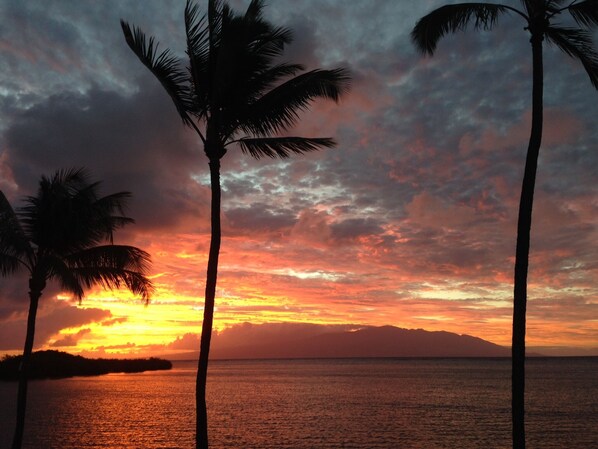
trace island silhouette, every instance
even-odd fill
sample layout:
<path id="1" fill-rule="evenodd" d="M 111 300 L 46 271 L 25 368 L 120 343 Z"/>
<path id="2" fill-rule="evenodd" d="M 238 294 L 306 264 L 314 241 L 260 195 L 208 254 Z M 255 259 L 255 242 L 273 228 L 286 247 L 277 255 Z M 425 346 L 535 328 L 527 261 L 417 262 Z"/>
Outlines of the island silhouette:
<path id="1" fill-rule="evenodd" d="M 33 352 L 30 365 L 29 379 L 53 379 L 80 376 L 92 376 L 113 373 L 135 373 L 154 370 L 168 370 L 173 367 L 170 361 L 156 358 L 138 359 L 91 359 L 54 350 Z M 6 356 L 0 362 L 0 380 L 16 381 L 19 377 L 19 367 L 21 363 L 22 356 Z"/>
<path id="2" fill-rule="evenodd" d="M 393 326 L 356 326 L 351 329 L 330 329 L 325 326 L 296 324 L 295 325 L 270 323 L 262 324 L 242 323 L 222 332 L 215 336 L 211 353 L 213 359 L 262 359 L 305 358 L 351 358 L 408 357 L 419 358 L 423 357 L 436 358 L 463 357 L 510 357 L 510 348 L 498 345 L 474 336 L 443 331 L 428 331 L 421 329 L 406 329 Z M 167 355 L 170 360 L 196 359 L 198 355 L 197 350 L 184 353 Z"/>

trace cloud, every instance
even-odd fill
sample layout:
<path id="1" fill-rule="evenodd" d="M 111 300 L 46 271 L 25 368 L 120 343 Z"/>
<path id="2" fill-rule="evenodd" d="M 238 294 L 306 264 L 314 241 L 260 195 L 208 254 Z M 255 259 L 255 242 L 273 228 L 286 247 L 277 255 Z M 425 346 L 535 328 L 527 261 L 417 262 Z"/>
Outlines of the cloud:
<path id="1" fill-rule="evenodd" d="M 116 318 L 104 320 L 100 323 L 102 326 L 113 326 L 113 325 L 122 323 L 126 322 L 128 318 L 126 317 L 118 317 L 120 318 Z"/>
<path id="2" fill-rule="evenodd" d="M 323 325 L 308 323 L 265 323 L 257 325 L 246 322 L 231 326 L 219 332 L 213 337 L 214 345 L 222 348 L 231 347 L 242 346 L 250 342 L 256 345 L 271 343 L 273 341 L 289 341 L 298 340 L 330 332 L 340 332 L 359 328 L 359 326 L 349 324 L 337 325 Z"/>
<path id="3" fill-rule="evenodd" d="M 350 218 L 335 223 L 331 225 L 332 237 L 339 240 L 354 240 L 360 237 L 365 237 L 375 235 L 379 235 L 383 233 L 382 222 L 377 219 L 369 218 Z"/>
<path id="4" fill-rule="evenodd" d="M 233 234 L 252 234 L 256 232 L 272 232 L 288 230 L 295 222 L 295 216 L 293 212 L 279 208 L 275 208 L 263 203 L 253 203 L 250 207 L 228 208 L 226 212 L 227 223 Z"/>
<path id="5" fill-rule="evenodd" d="M 26 192 L 32 192 L 39 177 L 60 168 L 83 166 L 90 168 L 95 178 L 103 180 L 103 189 L 108 192 L 126 190 L 134 192 L 130 211 L 140 227 L 147 228 L 175 227 L 185 223 L 186 218 L 199 220 L 205 213 L 209 192 L 190 177 L 200 167 L 203 157 L 194 146 L 190 135 L 186 133 L 166 95 L 158 85 L 145 86 L 136 94 L 126 97 L 111 91 L 94 88 L 84 94 L 66 93 L 51 96 L 46 100 L 19 113 L 6 133 L 8 146 L 7 155 L 15 182 Z"/>
<path id="6" fill-rule="evenodd" d="M 330 220 L 329 215 L 326 211 L 319 211 L 312 209 L 306 209 L 301 212 L 297 221 L 292 230 L 292 236 L 297 239 L 311 242 L 313 244 L 317 244 L 318 242 L 327 243 L 331 236 L 331 231 L 329 225 Z"/>
<path id="7" fill-rule="evenodd" d="M 112 315 L 109 310 L 94 308 L 81 308 L 65 304 L 61 301 L 49 301 L 41 303 L 36 322 L 34 349 L 46 345 L 52 337 L 67 329 L 76 328 L 93 323 L 101 323 L 104 319 L 109 319 Z M 22 349 L 25 339 L 27 317 L 22 314 L 2 323 L 0 327 L 0 350 L 18 350 Z M 89 332 L 85 332 L 80 335 L 76 334 L 69 337 L 75 342 Z"/>
<path id="8" fill-rule="evenodd" d="M 444 2 L 367 1 L 335 2 L 278 0 L 265 8 L 266 16 L 295 30 L 295 39 L 285 60 L 304 63 L 308 68 L 345 66 L 353 73 L 353 89 L 339 104 L 317 101 L 291 133 L 335 137 L 338 147 L 284 160 L 252 160 L 232 146 L 222 162 L 223 233 L 216 323 L 221 329 L 238 322 L 300 321 L 399 325 L 406 323 L 451 331 L 467 322 L 474 335 L 508 342 L 512 269 L 518 203 L 530 125 L 531 57 L 528 38 L 518 17 L 503 17 L 491 33 L 470 30 L 443 38 L 434 57 L 421 57 L 408 39 L 415 20 Z M 152 253 L 158 291 L 156 304 L 174 302 L 188 308 L 200 308 L 209 239 L 210 194 L 207 162 L 195 134 L 183 126 L 165 90 L 127 48 L 117 22 L 121 17 L 133 22 L 184 59 L 183 4 L 166 6 L 162 1 L 146 0 L 141 7 L 118 1 L 83 3 L 29 1 L 0 3 L 0 15 L 5 18 L 0 49 L 3 58 L 0 100 L 0 187 L 16 205 L 22 196 L 34 192 L 39 176 L 66 166 L 88 165 L 106 193 L 125 190 L 133 192 L 129 213 L 138 222 L 116 234 L 117 242 L 131 242 Z M 563 316 L 582 317 L 583 333 L 577 334 L 574 319 L 566 318 L 558 333 L 582 345 L 595 328 L 586 301 L 597 296 L 596 272 L 598 132 L 595 95 L 581 66 L 549 46 L 545 49 L 545 129 L 536 189 L 530 272 L 530 304 L 548 297 L 553 305 L 564 300 Z M 3 279 L 0 285 L 0 333 L 17 321 L 21 330 L 27 303 L 26 277 Z M 70 334 L 83 327 L 93 329 L 84 342 L 128 318 L 120 315 L 79 321 Z M 545 304 L 536 316 L 538 339 L 549 341 L 554 309 Z M 112 336 L 100 345 L 105 352 L 149 349 L 141 341 L 127 347 L 124 336 Z M 176 314 L 165 328 L 177 327 L 178 344 L 194 344 L 193 337 L 183 337 L 189 330 Z M 234 0 L 233 8 L 243 10 L 248 2 Z M 162 347 L 175 339 L 167 330 Z M 39 341 L 50 341 L 47 330 Z"/>
<path id="9" fill-rule="evenodd" d="M 85 328 L 73 334 L 69 334 L 65 335 L 61 338 L 59 338 L 50 343 L 50 347 L 58 348 L 63 347 L 72 347 L 77 346 L 78 341 L 82 339 L 83 337 L 91 332 L 91 329 Z"/>
<path id="10" fill-rule="evenodd" d="M 20 270 L 0 280 L 0 324 L 5 319 L 12 317 L 24 317 L 28 311 L 29 303 L 29 287 L 28 289 L 29 273 L 25 270 Z M 44 290 L 41 301 L 42 307 L 47 297 L 51 302 L 60 292 L 59 286 L 53 282 L 49 282 Z"/>
<path id="11" fill-rule="evenodd" d="M 165 346 L 166 349 L 179 350 L 198 350 L 200 345 L 199 334 L 187 333 L 182 336 L 177 338 L 172 342 Z"/>

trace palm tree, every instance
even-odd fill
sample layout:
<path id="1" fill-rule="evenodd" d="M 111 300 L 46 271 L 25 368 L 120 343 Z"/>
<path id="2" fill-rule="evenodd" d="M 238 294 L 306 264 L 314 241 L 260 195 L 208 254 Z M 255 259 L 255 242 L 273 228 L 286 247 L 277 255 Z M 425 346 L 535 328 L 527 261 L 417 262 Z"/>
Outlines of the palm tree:
<path id="1" fill-rule="evenodd" d="M 521 17 L 526 23 L 525 30 L 529 32 L 532 51 L 533 82 L 532 93 L 532 121 L 521 193 L 517 231 L 516 256 L 514 275 L 514 301 L 512 343 L 512 403 L 513 447 L 519 449 L 525 448 L 524 409 L 526 310 L 527 300 L 527 280 L 533 198 L 539 150 L 541 145 L 543 118 L 543 43 L 545 39 L 556 46 L 571 57 L 580 61 L 587 73 L 593 86 L 598 90 L 598 55 L 593 47 L 591 31 L 598 25 L 598 0 L 521 0 L 522 7 L 518 9 L 507 5 L 490 3 L 465 3 L 443 6 L 433 11 L 418 21 L 411 34 L 413 42 L 425 54 L 432 55 L 440 38 L 449 33 L 464 30 L 471 21 L 476 29 L 490 30 L 502 14 L 513 13 Z M 566 27 L 558 24 L 556 19 L 568 12 L 578 27 Z"/>
<path id="2" fill-rule="evenodd" d="M 148 302 L 153 286 L 146 276 L 149 265 L 149 255 L 138 248 L 113 244 L 113 234 L 116 229 L 133 222 L 123 211 L 129 192 L 122 192 L 102 197 L 98 195 L 99 182 L 90 182 L 86 170 L 57 171 L 51 178 L 42 176 L 37 194 L 26 198 L 24 207 L 14 210 L 0 190 L 0 275 L 6 276 L 24 268 L 29 272 L 29 307 L 26 336 L 19 377 L 17 404 L 17 418 L 12 449 L 21 449 L 24 426 L 29 366 L 34 340 L 36 316 L 39 300 L 48 280 L 58 281 L 63 289 L 81 300 L 85 289 L 97 284 L 107 288 L 118 288 L 122 285 Z"/>
<path id="3" fill-rule="evenodd" d="M 333 146 L 335 142 L 329 138 L 279 137 L 280 133 L 286 131 L 298 121 L 298 113 L 306 109 L 311 101 L 321 97 L 336 101 L 348 87 L 349 77 L 344 69 L 303 71 L 303 65 L 277 62 L 292 37 L 289 29 L 274 26 L 262 17 L 263 1 L 252 0 L 244 14 L 235 14 L 225 2 L 209 0 L 207 14 L 200 16 L 198 6 L 188 0 L 184 11 L 188 64 L 186 70 L 181 69 L 175 56 L 168 49 L 158 53 L 158 45 L 153 37 L 148 40 L 140 29 L 121 21 L 127 44 L 157 78 L 170 96 L 183 122 L 197 133 L 209 162 L 212 198 L 211 213 L 211 237 L 205 291 L 205 301 L 196 389 L 197 421 L 197 447 L 208 448 L 207 421 L 205 398 L 207 370 L 212 328 L 219 251 L 221 238 L 220 215 L 221 190 L 220 183 L 220 161 L 231 145 L 236 144 L 242 152 L 258 159 L 265 156 L 283 158 Z"/>

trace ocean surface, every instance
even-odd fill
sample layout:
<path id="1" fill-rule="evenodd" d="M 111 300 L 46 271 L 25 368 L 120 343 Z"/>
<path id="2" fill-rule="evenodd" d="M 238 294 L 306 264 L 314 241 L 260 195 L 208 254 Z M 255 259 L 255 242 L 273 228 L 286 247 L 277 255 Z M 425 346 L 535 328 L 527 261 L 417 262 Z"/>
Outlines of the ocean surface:
<path id="1" fill-rule="evenodd" d="M 211 361 L 208 383 L 209 431 L 212 448 L 263 448 L 464 449 L 501 449 L 510 447 L 510 361 L 505 359 L 334 359 L 328 360 Z M 24 448 L 32 449 L 129 448 L 193 448 L 195 362 L 175 362 L 171 371 L 36 381 L 30 383 Z M 527 360 L 527 440 L 529 449 L 598 449 L 598 358 L 543 358 Z M 14 424 L 16 383 L 0 382 L 0 448 L 9 448 Z"/>

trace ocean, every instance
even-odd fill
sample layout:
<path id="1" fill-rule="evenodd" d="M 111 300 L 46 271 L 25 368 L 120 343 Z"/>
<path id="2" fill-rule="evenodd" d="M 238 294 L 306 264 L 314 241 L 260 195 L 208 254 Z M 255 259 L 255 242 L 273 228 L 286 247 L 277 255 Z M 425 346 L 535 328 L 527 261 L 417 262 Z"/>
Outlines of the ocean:
<path id="1" fill-rule="evenodd" d="M 209 434 L 212 448 L 273 449 L 297 448 L 424 449 L 501 449 L 510 447 L 510 359 L 328 359 L 324 360 L 283 360 L 211 361 L 208 382 Z M 29 449 L 134 448 L 145 449 L 194 448 L 194 398 L 195 362 L 174 362 L 173 370 L 30 382 L 24 447 Z M 527 361 L 527 440 L 529 449 L 598 449 L 598 358 L 536 358 Z M 14 424 L 16 383 L 0 382 L 0 448 L 9 448 Z"/>

